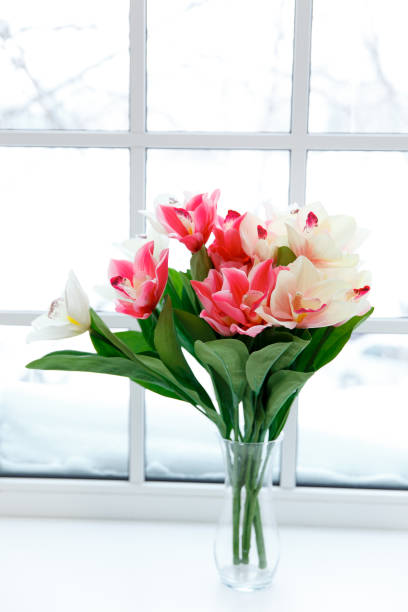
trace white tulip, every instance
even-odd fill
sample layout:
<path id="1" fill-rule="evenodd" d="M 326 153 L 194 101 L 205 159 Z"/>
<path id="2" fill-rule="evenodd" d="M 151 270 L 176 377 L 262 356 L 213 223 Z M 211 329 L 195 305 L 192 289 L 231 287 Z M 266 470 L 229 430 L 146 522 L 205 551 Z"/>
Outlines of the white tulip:
<path id="1" fill-rule="evenodd" d="M 89 301 L 77 278 L 74 273 L 70 271 L 63 296 L 53 301 L 50 306 L 48 313 L 45 313 L 36 318 L 32 323 L 32 329 L 27 338 L 27 342 L 39 340 L 49 340 L 65 338 L 81 334 L 89 330 L 90 326 Z"/>

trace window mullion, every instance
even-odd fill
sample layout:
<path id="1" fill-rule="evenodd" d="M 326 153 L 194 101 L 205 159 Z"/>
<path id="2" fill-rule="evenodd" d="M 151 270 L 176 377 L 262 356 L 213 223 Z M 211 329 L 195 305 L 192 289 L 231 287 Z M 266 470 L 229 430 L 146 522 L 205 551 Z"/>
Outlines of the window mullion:
<path id="1" fill-rule="evenodd" d="M 145 207 L 145 189 L 146 151 L 144 146 L 140 146 L 140 137 L 145 133 L 145 84 L 146 80 L 145 67 L 146 19 L 145 0 L 130 0 L 130 109 L 130 130 L 131 136 L 130 159 L 130 210 L 129 225 L 130 237 L 144 232 L 144 217 L 138 212 Z M 141 484 L 144 480 L 144 451 L 145 445 L 144 436 L 145 432 L 144 415 L 144 389 L 130 381 L 129 410 L 129 480 L 135 484 Z"/>
<path id="2" fill-rule="evenodd" d="M 291 119 L 292 127 L 291 131 L 296 143 L 298 137 L 302 142 L 307 134 L 308 128 L 309 83 L 310 79 L 312 19 L 313 5 L 313 0 L 296 0 L 294 40 L 293 63 L 292 102 L 292 114 Z"/>
<path id="3" fill-rule="evenodd" d="M 312 18 L 313 5 L 311 0 L 296 0 L 293 63 L 292 105 L 291 122 L 291 129 L 292 139 L 289 198 L 291 202 L 295 202 L 302 206 L 305 202 L 306 178 L 306 142 L 308 127 L 308 116 L 310 61 Z"/>
<path id="4" fill-rule="evenodd" d="M 293 141 L 291 151 L 289 197 L 289 203 L 295 202 L 300 206 L 305 205 L 306 177 L 306 141 L 308 121 L 308 107 L 312 16 L 312 0 L 296 0 L 294 42 L 292 98 L 291 133 Z M 297 421 L 298 403 L 295 399 L 285 427 L 285 435 L 282 446 L 280 487 L 285 488 L 292 488 L 296 486 Z"/>
<path id="5" fill-rule="evenodd" d="M 293 489 L 296 485 L 296 471 L 297 449 L 297 426 L 298 404 L 298 399 L 296 398 L 290 411 L 284 430 L 284 438 L 282 444 L 280 476 L 280 487 L 287 489 Z"/>

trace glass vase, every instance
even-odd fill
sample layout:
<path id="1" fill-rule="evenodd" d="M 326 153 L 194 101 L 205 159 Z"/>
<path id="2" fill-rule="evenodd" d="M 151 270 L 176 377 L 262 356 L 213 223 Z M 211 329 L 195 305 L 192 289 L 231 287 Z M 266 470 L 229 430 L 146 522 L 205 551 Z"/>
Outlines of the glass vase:
<path id="1" fill-rule="evenodd" d="M 222 439 L 221 443 L 225 467 L 225 490 L 223 506 L 217 530 L 215 544 L 215 558 L 218 571 L 222 582 L 231 588 L 242 591 L 252 591 L 266 588 L 270 586 L 279 561 L 279 541 L 274 508 L 274 501 L 272 489 L 272 472 L 280 444 L 280 439 L 271 442 L 255 443 L 236 442 Z"/>

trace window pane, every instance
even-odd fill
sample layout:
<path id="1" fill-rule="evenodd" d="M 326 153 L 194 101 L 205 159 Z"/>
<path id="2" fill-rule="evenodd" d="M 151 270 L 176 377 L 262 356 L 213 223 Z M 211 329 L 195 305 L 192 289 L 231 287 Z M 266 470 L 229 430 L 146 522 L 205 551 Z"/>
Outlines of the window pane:
<path id="1" fill-rule="evenodd" d="M 246 0 L 206 0 L 192 3 L 188 0 L 148 0 L 148 14 L 147 83 L 148 87 L 148 129 L 153 130 L 254 131 L 289 131 L 290 115 L 294 7 L 293 0 L 256 0 L 249 4 Z"/>
<path id="2" fill-rule="evenodd" d="M 107 264 L 112 253 L 112 243 L 122 241 L 129 233 L 129 163 L 127 150 L 103 149 L 67 149 L 0 147 L 0 191 L 2 195 L 2 222 L 0 226 L 0 278 L 13 278 L 13 282 L 0 294 L 0 309 L 45 310 L 51 301 L 61 294 L 69 269 L 73 269 L 89 294 L 93 306 L 99 309 L 105 304 L 92 289 L 95 285 L 106 283 Z"/>
<path id="3" fill-rule="evenodd" d="M 372 290 L 370 300 L 375 307 L 375 316 L 408 316 L 408 285 L 405 281 L 406 237 L 406 229 L 408 222 L 408 208 L 406 204 L 406 195 L 408 187 L 408 154 L 399 152 L 311 152 L 308 156 L 308 173 L 307 202 L 320 200 L 332 214 L 350 214 L 356 217 L 358 224 L 369 230 L 370 234 L 359 250 L 364 268 L 373 271 Z"/>
<path id="4" fill-rule="evenodd" d="M 408 3 L 404 0 L 372 0 L 368 2 L 364 0 L 314 0 L 310 110 L 309 130 L 320 132 L 407 132 L 408 114 L 406 101 L 408 93 L 408 78 L 405 59 L 408 52 L 408 40 L 406 34 L 406 25 L 408 17 Z"/>
<path id="5" fill-rule="evenodd" d="M 128 130 L 129 30 L 129 1 L 71 0 L 67 2 L 19 0 L 2 0 L 0 20 L 0 72 L 2 79 L 0 106 L 0 129 L 83 129 Z"/>
<path id="6" fill-rule="evenodd" d="M 154 480 L 222 481 L 223 477 L 223 467 L 221 453 L 216 435 L 216 429 L 213 424 L 190 405 L 176 400 L 171 400 L 150 392 L 146 392 L 146 478 Z"/>
<path id="7" fill-rule="evenodd" d="M 0 475 L 20 475 L 66 477 L 128 478 L 128 411 L 129 385 L 127 379 L 112 376 L 83 373 L 56 372 L 24 369 L 25 364 L 48 352 L 64 349 L 93 350 L 89 338 L 85 336 L 65 340 L 61 342 L 37 342 L 27 345 L 26 338 L 29 328 L 1 326 L 0 331 L 0 470 Z"/>
<path id="8" fill-rule="evenodd" d="M 220 213 L 225 215 L 230 207 L 241 212 L 248 210 L 264 215 L 262 202 L 268 200 L 284 208 L 288 203 L 289 154 L 285 151 L 162 150 L 150 150 L 148 154 L 147 173 L 147 206 L 152 210 L 154 197 L 159 193 L 183 194 L 184 190 L 195 192 L 210 191 L 217 187 L 221 188 Z M 153 479 L 221 480 L 223 476 L 221 456 L 216 436 L 216 428 L 190 405 L 147 393 L 146 398 L 146 439 L 147 477 Z M 170 264 L 179 269 L 186 269 L 189 264 L 189 253 L 185 247 L 173 239 L 170 244 Z"/>
<path id="9" fill-rule="evenodd" d="M 288 151 L 224 150 L 149 149 L 147 160 L 147 207 L 151 206 L 155 197 L 161 193 L 183 194 L 184 190 L 196 193 L 211 191 L 216 188 L 221 188 L 221 197 L 219 207 L 221 214 L 231 208 L 243 212 L 247 209 L 262 215 L 264 201 L 272 201 L 277 207 L 285 207 L 288 203 L 289 167 L 289 155 Z"/>
<path id="10" fill-rule="evenodd" d="M 356 334 L 339 356 L 310 379 L 300 394 L 298 460 L 297 483 L 303 485 L 318 485 L 387 488 L 408 488 L 408 456 L 407 443 L 408 413 L 405 399 L 407 395 L 408 336 Z"/>

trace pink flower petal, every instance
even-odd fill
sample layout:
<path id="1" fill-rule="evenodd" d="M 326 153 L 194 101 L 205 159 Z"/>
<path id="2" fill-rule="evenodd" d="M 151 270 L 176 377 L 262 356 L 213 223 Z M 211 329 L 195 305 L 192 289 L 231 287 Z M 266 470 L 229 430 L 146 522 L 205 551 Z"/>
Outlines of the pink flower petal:
<path id="1" fill-rule="evenodd" d="M 172 206 L 164 205 L 159 205 L 157 208 L 157 213 L 158 221 L 170 232 L 174 232 L 178 237 L 182 237 L 188 235 L 188 231 L 186 227 L 182 222 L 177 212 L 176 207 Z"/>
<path id="2" fill-rule="evenodd" d="M 223 336 L 229 336 L 233 335 L 229 327 L 223 324 L 217 320 L 212 318 L 204 309 L 200 314 L 200 317 L 206 321 L 216 332 Z"/>
<path id="3" fill-rule="evenodd" d="M 196 252 L 200 250 L 204 243 L 204 239 L 202 234 L 198 232 L 178 239 L 179 241 L 185 245 L 191 252 Z"/>
<path id="4" fill-rule="evenodd" d="M 125 260 L 111 260 L 109 266 L 108 271 L 108 275 L 109 279 L 119 276 L 132 280 L 133 276 L 133 266 L 132 262 Z"/>
<path id="5" fill-rule="evenodd" d="M 247 292 L 249 288 L 249 282 L 247 276 L 244 271 L 236 268 L 224 268 L 222 273 L 224 280 L 223 287 L 231 292 L 233 296 L 233 299 L 236 304 L 241 304 L 242 298 Z"/>
<path id="6" fill-rule="evenodd" d="M 233 319 L 244 325 L 246 324 L 246 320 L 245 316 L 239 307 L 240 302 L 238 302 L 238 305 L 234 305 L 233 300 L 233 296 L 231 292 L 224 290 L 211 295 L 213 300 L 221 311 L 222 311 Z"/>
<path id="7" fill-rule="evenodd" d="M 234 324 L 233 323 L 230 327 L 231 332 L 236 333 L 243 335 L 247 335 L 251 337 L 254 337 L 264 330 L 265 328 L 270 326 L 268 324 L 260 325 L 255 325 L 246 329 L 241 328 L 238 326 Z"/>
<path id="8" fill-rule="evenodd" d="M 145 244 L 136 252 L 134 260 L 134 267 L 135 275 L 139 278 L 145 274 L 151 278 L 155 278 L 156 262 L 153 256 L 154 246 L 154 241 L 150 241 Z"/>

